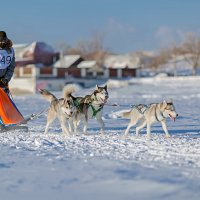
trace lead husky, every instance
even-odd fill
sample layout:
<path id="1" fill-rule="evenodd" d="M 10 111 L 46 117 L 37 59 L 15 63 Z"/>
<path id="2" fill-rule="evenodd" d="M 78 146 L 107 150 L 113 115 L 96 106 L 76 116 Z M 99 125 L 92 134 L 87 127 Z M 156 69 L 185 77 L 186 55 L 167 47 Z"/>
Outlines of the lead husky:
<path id="1" fill-rule="evenodd" d="M 55 118 L 58 118 L 60 122 L 63 134 L 65 134 L 69 135 L 69 130 L 66 126 L 65 124 L 67 119 L 68 119 L 69 125 L 70 128 L 73 127 L 70 120 L 69 119 L 73 117 L 76 111 L 76 107 L 74 104 L 73 100 L 70 95 L 71 95 L 72 92 L 74 92 L 74 87 L 71 85 L 67 86 L 63 89 L 63 98 L 57 99 L 53 94 L 46 90 L 42 89 L 39 90 L 43 97 L 50 102 L 50 105 L 47 116 L 47 122 L 45 130 L 45 134 L 47 134 L 49 126 L 53 122 Z"/>
<path id="2" fill-rule="evenodd" d="M 172 101 L 168 102 L 164 101 L 161 103 L 156 103 L 148 105 L 141 104 L 133 106 L 133 108 L 128 112 L 123 113 L 123 116 L 126 118 L 130 118 L 130 123 L 129 123 L 124 135 L 128 135 L 129 131 L 132 126 L 136 125 L 139 120 L 140 122 L 140 123 L 136 128 L 136 136 L 140 135 L 139 134 L 139 131 L 146 126 L 147 126 L 147 137 L 150 138 L 151 130 L 151 125 L 156 122 L 160 122 L 165 133 L 166 137 L 170 137 L 170 135 L 168 132 L 166 124 L 166 118 L 169 117 L 174 121 L 178 115 L 175 110 L 175 108 Z"/>
<path id="3" fill-rule="evenodd" d="M 105 127 L 104 123 L 102 119 L 103 108 L 108 98 L 107 85 L 103 87 L 99 87 L 97 84 L 95 90 L 91 95 L 87 95 L 84 97 L 75 97 L 71 95 L 77 108 L 77 111 L 74 118 L 73 117 L 74 123 L 74 128 L 76 133 L 77 129 L 77 128 L 81 120 L 84 124 L 83 133 L 86 134 L 87 134 L 88 123 L 88 119 L 92 118 L 96 118 L 96 119 L 99 123 L 101 127 L 101 134 L 104 134 L 104 127 Z"/>

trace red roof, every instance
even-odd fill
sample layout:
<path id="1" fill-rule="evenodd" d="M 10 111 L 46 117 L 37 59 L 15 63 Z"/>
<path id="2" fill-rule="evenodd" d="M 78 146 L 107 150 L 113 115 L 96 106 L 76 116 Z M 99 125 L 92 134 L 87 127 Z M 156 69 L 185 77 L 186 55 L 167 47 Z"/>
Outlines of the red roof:
<path id="1" fill-rule="evenodd" d="M 43 42 L 33 42 L 33 43 L 29 45 L 29 46 L 25 48 L 22 55 L 23 55 L 24 60 L 22 59 L 21 61 L 28 64 L 36 64 L 40 63 L 46 65 L 52 65 L 57 59 L 58 61 L 59 56 L 59 52 L 57 52 L 50 46 Z M 20 64 L 20 61 L 16 61 L 19 62 Z M 28 61 L 29 59 L 30 63 Z M 15 64 L 18 65 L 18 63 Z"/>

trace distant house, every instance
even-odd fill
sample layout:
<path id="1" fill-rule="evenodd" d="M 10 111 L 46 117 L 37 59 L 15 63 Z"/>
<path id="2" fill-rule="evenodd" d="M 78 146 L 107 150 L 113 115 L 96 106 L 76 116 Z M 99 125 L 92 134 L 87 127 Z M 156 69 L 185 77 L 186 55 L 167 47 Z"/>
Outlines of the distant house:
<path id="1" fill-rule="evenodd" d="M 59 68 L 66 68 L 77 67 L 78 64 L 83 61 L 83 58 L 79 55 L 63 55 L 65 56 L 60 56 L 60 59 L 56 62 L 54 63 L 54 67 Z"/>
<path id="2" fill-rule="evenodd" d="M 61 55 L 59 60 L 54 64 L 54 68 L 56 68 L 58 73 L 58 77 L 66 77 L 68 75 L 75 77 L 80 77 L 81 75 L 80 69 L 77 68 L 78 64 L 82 62 L 84 59 L 79 55 L 67 55 L 63 56 Z"/>
<path id="3" fill-rule="evenodd" d="M 96 61 L 94 60 L 90 60 L 86 61 L 82 61 L 82 62 L 78 64 L 77 68 L 81 70 L 81 77 L 84 78 L 103 78 L 104 76 L 104 68 L 103 70 L 102 66 L 98 65 Z"/>
<path id="4" fill-rule="evenodd" d="M 109 70 L 109 72 L 108 76 L 111 77 L 123 78 L 126 77 L 133 77 L 137 76 L 137 69 L 140 68 L 140 58 L 136 56 L 126 55 L 109 55 L 105 58 L 104 62 L 104 66 Z"/>
<path id="5" fill-rule="evenodd" d="M 14 46 L 16 61 L 16 66 L 25 66 L 30 64 L 34 64 L 38 66 L 51 66 L 55 61 L 59 59 L 59 52 L 55 51 L 52 47 L 47 44 L 43 42 L 34 42 L 28 45 L 27 44 L 15 45 Z"/>

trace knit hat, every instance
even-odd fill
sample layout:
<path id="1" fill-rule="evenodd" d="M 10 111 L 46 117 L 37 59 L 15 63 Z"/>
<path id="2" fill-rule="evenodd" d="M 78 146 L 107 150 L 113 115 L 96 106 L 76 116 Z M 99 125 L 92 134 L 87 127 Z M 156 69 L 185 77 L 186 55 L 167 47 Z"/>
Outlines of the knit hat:
<path id="1" fill-rule="evenodd" d="M 8 39 L 7 36 L 6 32 L 4 31 L 0 31 L 0 41 L 4 41 Z"/>

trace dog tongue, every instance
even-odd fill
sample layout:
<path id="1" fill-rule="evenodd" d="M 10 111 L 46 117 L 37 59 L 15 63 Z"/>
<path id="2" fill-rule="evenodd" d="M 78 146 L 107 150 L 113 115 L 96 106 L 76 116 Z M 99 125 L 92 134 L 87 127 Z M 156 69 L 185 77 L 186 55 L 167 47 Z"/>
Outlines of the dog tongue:
<path id="1" fill-rule="evenodd" d="M 171 120 L 175 122 L 175 119 L 177 118 L 175 118 L 170 115 L 169 115 L 171 119 Z"/>
<path id="2" fill-rule="evenodd" d="M 171 117 L 172 121 L 176 122 L 175 121 L 176 118 L 172 117 Z"/>

